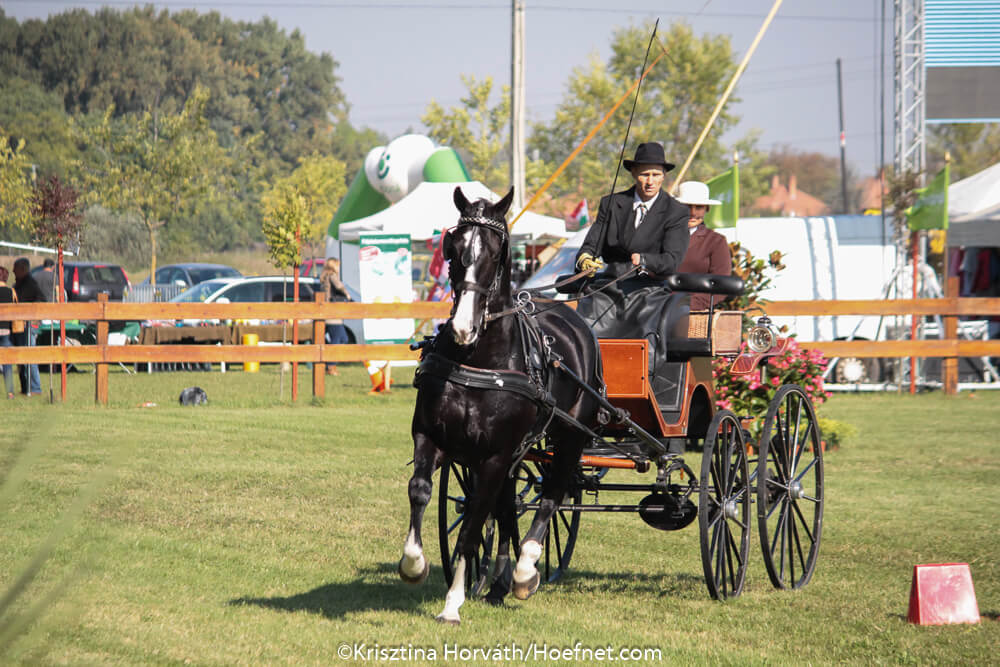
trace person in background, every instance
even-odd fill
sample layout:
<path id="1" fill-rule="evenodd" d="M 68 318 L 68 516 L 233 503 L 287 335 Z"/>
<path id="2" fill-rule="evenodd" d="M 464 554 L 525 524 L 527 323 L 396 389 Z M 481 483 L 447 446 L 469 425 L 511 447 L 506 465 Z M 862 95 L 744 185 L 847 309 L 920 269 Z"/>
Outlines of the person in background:
<path id="1" fill-rule="evenodd" d="M 678 270 L 681 273 L 692 273 L 730 275 L 732 271 L 731 253 L 726 238 L 720 234 L 706 227 L 704 220 L 712 205 L 720 205 L 721 201 L 710 199 L 708 186 L 702 182 L 688 181 L 679 185 L 678 201 L 687 205 L 691 213 L 688 223 L 690 241 L 687 252 Z M 691 294 L 690 311 L 708 310 L 713 303 L 721 302 L 725 297 L 706 294 Z"/>
<path id="2" fill-rule="evenodd" d="M 20 303 L 47 302 L 46 296 L 40 289 L 38 284 L 30 274 L 30 264 L 27 258 L 22 257 L 16 260 L 13 267 L 15 279 L 14 289 Z M 38 366 L 33 364 L 20 364 L 19 369 L 19 376 L 21 393 L 30 396 L 41 394 L 41 384 Z M 27 321 L 23 334 L 15 334 L 14 342 L 16 346 L 33 347 L 38 333 L 38 321 Z"/>
<path id="3" fill-rule="evenodd" d="M 40 290 L 45 296 L 47 301 L 54 302 L 58 301 L 55 295 L 55 274 L 54 270 L 55 262 L 50 258 L 46 258 L 43 262 L 42 269 L 35 272 L 33 277 L 37 283 Z"/>
<path id="4" fill-rule="evenodd" d="M 9 274 L 7 268 L 0 265 L 0 304 L 11 303 L 15 303 L 15 294 L 13 289 L 7 285 Z M 11 364 L 0 365 L 3 376 L 7 398 L 14 399 L 13 380 L 13 368 Z M 0 321 L 0 347 L 10 347 L 13 345 L 12 340 L 12 326 L 10 321 Z"/>
<path id="5" fill-rule="evenodd" d="M 328 302 L 343 302 L 352 300 L 340 278 L 340 261 L 335 258 L 327 259 L 319 279 L 321 287 L 325 291 Z M 349 344 L 349 339 L 346 328 L 341 319 L 327 319 L 325 326 L 325 339 L 327 344 Z M 339 375 L 336 364 L 327 364 L 326 374 Z"/>

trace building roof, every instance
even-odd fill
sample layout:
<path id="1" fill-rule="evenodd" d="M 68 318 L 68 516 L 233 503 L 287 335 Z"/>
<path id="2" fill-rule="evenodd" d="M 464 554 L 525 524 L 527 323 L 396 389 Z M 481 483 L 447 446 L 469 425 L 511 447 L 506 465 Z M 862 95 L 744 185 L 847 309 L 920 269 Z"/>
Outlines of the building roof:
<path id="1" fill-rule="evenodd" d="M 797 188 L 797 178 L 793 173 L 789 178 L 788 186 L 781 184 L 779 176 L 775 175 L 772 179 L 771 190 L 769 194 L 759 197 L 753 204 L 752 209 L 764 212 L 773 212 L 783 216 L 813 216 L 824 215 L 830 213 L 830 207 L 821 200 Z"/>

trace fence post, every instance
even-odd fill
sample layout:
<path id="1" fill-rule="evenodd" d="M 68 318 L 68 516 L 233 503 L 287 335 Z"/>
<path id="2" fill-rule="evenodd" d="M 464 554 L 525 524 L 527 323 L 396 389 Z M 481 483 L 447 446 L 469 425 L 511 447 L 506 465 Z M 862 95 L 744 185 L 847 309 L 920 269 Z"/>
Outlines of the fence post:
<path id="1" fill-rule="evenodd" d="M 947 357 L 942 360 L 942 369 L 944 390 L 946 395 L 954 395 L 958 393 L 958 357 Z M 952 315 L 943 317 L 944 330 L 942 338 L 951 341 L 957 339 L 957 316 Z M 959 276 L 950 276 L 946 278 L 945 295 L 946 299 L 957 299 L 959 295 Z"/>
<path id="2" fill-rule="evenodd" d="M 107 293 L 99 293 L 98 302 L 103 305 L 97 322 L 96 343 L 101 354 L 101 358 L 105 361 L 96 363 L 95 376 L 95 402 L 106 406 L 108 402 L 108 364 L 106 360 L 108 351 L 108 342 L 109 324 L 107 319 L 106 306 L 109 298 Z"/>
<path id="3" fill-rule="evenodd" d="M 318 353 L 313 362 L 313 397 L 322 398 L 325 396 L 325 385 L 326 365 L 323 361 L 325 345 L 325 319 L 317 319 L 313 321 L 313 344 L 318 348 Z M 314 295 L 315 303 L 321 304 L 326 302 L 326 293 L 317 291 Z"/>

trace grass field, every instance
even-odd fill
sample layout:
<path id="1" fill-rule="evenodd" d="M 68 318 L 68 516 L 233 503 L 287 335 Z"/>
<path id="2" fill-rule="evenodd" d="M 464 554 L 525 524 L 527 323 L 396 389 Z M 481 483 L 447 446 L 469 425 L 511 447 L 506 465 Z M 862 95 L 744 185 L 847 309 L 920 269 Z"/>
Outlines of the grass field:
<path id="1" fill-rule="evenodd" d="M 343 661 L 344 646 L 364 645 L 371 662 L 386 662 L 388 648 L 403 646 L 401 656 L 465 662 L 457 649 L 506 649 L 513 663 L 541 663 L 532 648 L 597 647 L 658 649 L 639 662 L 654 664 L 995 664 L 1000 640 L 1000 542 L 995 508 L 1000 504 L 1000 394 L 836 396 L 820 413 L 855 425 L 858 435 L 826 458 L 826 522 L 817 570 L 809 587 L 793 593 L 773 590 L 762 565 L 755 525 L 747 587 L 742 597 L 722 604 L 709 599 L 702 579 L 697 524 L 671 534 L 653 530 L 631 515 L 584 515 L 570 573 L 526 602 L 511 600 L 503 609 L 467 601 L 460 628 L 437 624 L 445 593 L 438 556 L 435 502 L 428 510 L 424 540 L 433 568 L 422 588 L 403 585 L 395 572 L 406 530 L 410 416 L 415 393 L 404 370 L 390 396 L 367 396 L 368 380 L 360 366 L 343 366 L 341 377 L 330 377 L 325 405 L 311 405 L 308 374 L 303 368 L 298 406 L 278 396 L 279 378 L 273 366 L 258 374 L 180 373 L 111 377 L 111 407 L 93 408 L 93 375 L 70 375 L 70 400 L 60 407 L 25 398 L 0 404 L 0 522 L 0 593 L 12 586 L 53 532 L 61 536 L 35 579 L 0 619 L 0 634 L 37 603 L 45 610 L 13 643 L 0 637 L 0 664 L 334 664 Z M 905 622 L 912 566 L 931 562 L 969 562 L 983 619 L 979 626 L 917 627 Z M 200 409 L 176 406 L 181 388 L 195 384 L 206 388 L 211 404 Z"/>

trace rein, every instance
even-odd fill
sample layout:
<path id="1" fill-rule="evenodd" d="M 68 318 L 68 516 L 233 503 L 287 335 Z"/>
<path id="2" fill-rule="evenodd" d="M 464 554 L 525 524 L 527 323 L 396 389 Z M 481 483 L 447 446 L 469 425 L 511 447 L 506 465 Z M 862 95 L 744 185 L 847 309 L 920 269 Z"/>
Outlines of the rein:
<path id="1" fill-rule="evenodd" d="M 643 267 L 633 266 L 632 268 L 613 280 L 587 293 L 561 300 L 537 296 L 538 292 L 559 287 L 572 282 L 590 273 L 589 271 L 582 271 L 568 278 L 550 285 L 519 291 L 517 297 L 517 303 L 512 307 L 496 313 L 487 313 L 486 318 L 487 322 L 507 316 L 523 312 L 529 315 L 535 314 L 535 303 L 549 303 L 554 304 L 575 302 L 593 294 L 601 292 L 631 276 Z"/>

